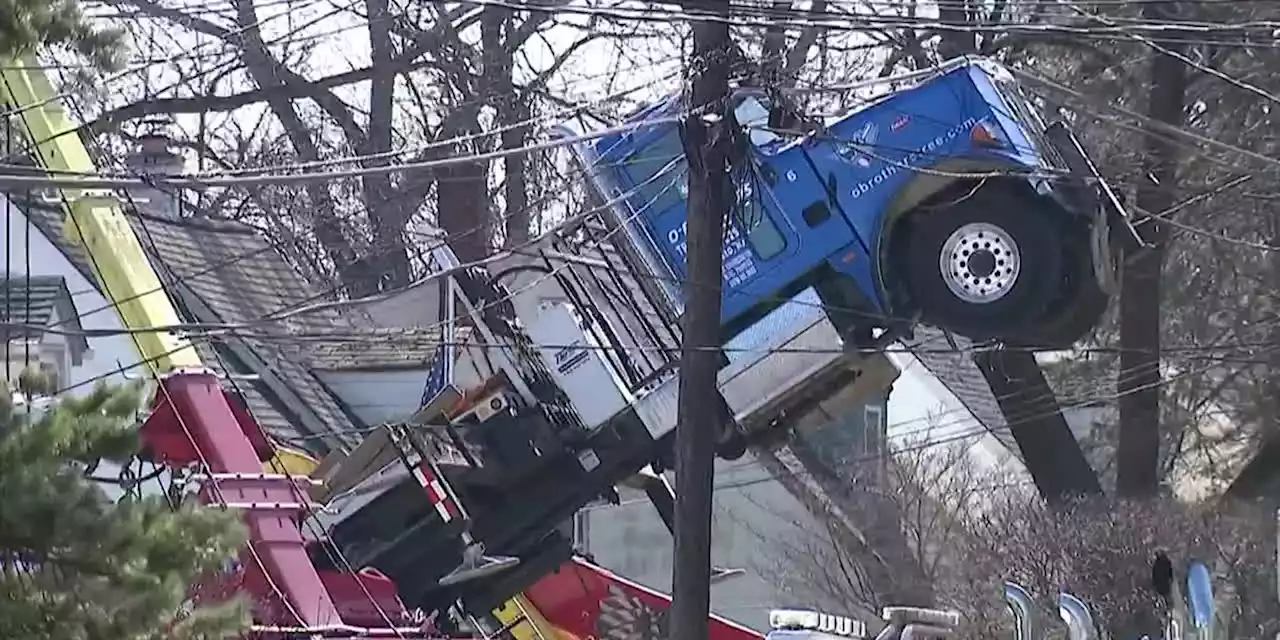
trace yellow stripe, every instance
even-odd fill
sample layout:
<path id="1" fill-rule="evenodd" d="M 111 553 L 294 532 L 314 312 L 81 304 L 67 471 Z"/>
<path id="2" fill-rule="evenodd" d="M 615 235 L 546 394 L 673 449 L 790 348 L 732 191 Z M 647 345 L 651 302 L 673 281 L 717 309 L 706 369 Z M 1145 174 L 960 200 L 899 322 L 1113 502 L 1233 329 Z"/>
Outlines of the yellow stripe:
<path id="1" fill-rule="evenodd" d="M 79 189 L 61 189 L 67 237 L 82 244 L 89 256 L 104 293 L 113 303 L 124 327 L 136 331 L 174 325 L 180 322 L 177 311 L 161 287 L 161 281 L 149 262 L 137 237 L 121 209 L 110 194 L 91 194 Z M 20 117 L 30 142 L 34 144 L 37 163 L 47 170 L 76 173 L 95 173 L 97 168 L 81 141 L 77 127 L 71 122 L 45 74 L 31 57 L 13 61 L 0 72 L 0 98 L 20 111 Z M 167 373 L 178 368 L 199 368 L 203 363 L 188 341 L 163 330 L 156 332 L 137 332 L 133 337 L 141 359 L 156 373 Z"/>
<path id="2" fill-rule="evenodd" d="M 532 603 L 522 594 L 518 594 L 497 608 L 492 611 L 492 615 L 505 627 L 521 617 L 522 611 L 525 618 L 509 630 L 515 640 L 561 640 L 562 636 L 554 626 L 550 625 Z"/>

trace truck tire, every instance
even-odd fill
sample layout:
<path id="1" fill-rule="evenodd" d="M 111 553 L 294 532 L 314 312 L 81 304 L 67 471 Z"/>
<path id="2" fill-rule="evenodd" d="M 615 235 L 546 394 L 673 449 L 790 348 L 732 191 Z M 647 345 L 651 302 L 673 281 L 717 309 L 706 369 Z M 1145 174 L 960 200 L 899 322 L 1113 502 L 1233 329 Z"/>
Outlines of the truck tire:
<path id="1" fill-rule="evenodd" d="M 949 208 L 915 214 L 905 244 L 906 286 L 925 322 L 974 339 L 1000 338 L 1035 324 L 1058 295 L 1063 279 L 1063 248 L 1057 233 L 1057 211 L 1012 189 L 987 187 Z"/>
<path id="2" fill-rule="evenodd" d="M 731 433 L 726 435 L 723 440 L 717 443 L 717 457 L 730 461 L 735 461 L 740 459 L 746 454 L 748 446 L 747 437 L 736 428 Z"/>
<path id="3" fill-rule="evenodd" d="M 1016 337 L 1010 337 L 1009 342 L 1025 347 L 1040 349 L 1066 349 L 1090 334 L 1099 323 L 1112 298 L 1103 289 L 1098 279 L 1092 251 L 1087 241 L 1078 239 L 1065 245 L 1066 264 L 1064 268 L 1066 279 L 1060 288 L 1063 297 L 1053 303 L 1045 317 Z"/>

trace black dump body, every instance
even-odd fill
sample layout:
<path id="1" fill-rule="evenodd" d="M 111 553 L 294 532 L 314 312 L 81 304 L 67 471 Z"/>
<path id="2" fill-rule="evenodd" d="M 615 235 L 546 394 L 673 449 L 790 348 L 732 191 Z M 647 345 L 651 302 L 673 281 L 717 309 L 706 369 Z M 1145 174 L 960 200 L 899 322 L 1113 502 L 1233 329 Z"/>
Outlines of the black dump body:
<path id="1" fill-rule="evenodd" d="M 374 567 L 394 580 L 406 606 L 441 611 L 461 599 L 472 614 L 486 613 L 571 557 L 573 551 L 568 524 L 577 511 L 598 498 L 617 501 L 614 486 L 637 473 L 652 460 L 655 444 L 635 413 L 624 412 L 608 424 L 587 434 L 553 422 L 555 413 L 532 407 L 497 414 L 481 424 L 453 426 L 452 431 L 478 466 L 442 465 L 440 469 L 468 516 L 447 522 L 436 511 L 417 479 L 406 473 L 402 480 L 332 528 L 330 539 L 354 567 Z M 484 546 L 486 555 L 518 557 L 520 563 L 494 574 L 446 586 L 438 582 L 463 562 L 464 530 Z M 312 555 L 319 566 L 332 565 L 331 554 L 317 546 Z"/>

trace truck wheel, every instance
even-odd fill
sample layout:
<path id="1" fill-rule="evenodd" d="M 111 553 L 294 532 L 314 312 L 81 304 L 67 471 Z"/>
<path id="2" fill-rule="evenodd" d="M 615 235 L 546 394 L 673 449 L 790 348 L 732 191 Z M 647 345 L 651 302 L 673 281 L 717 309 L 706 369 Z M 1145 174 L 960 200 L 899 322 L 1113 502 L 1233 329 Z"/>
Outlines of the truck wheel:
<path id="1" fill-rule="evenodd" d="M 746 454 L 748 445 L 746 436 L 735 428 L 722 441 L 717 444 L 717 456 L 722 459 L 730 461 L 734 461 L 740 459 Z"/>
<path id="2" fill-rule="evenodd" d="M 1057 227 L 1042 206 L 1004 190 L 980 191 L 953 208 L 931 212 L 912 221 L 912 228 L 906 240 L 906 280 L 911 296 L 927 323 L 978 339 L 1000 337 L 1036 321 L 1055 298 L 1062 280 L 1062 248 L 1054 234 Z"/>
<path id="3" fill-rule="evenodd" d="M 1045 349 L 1063 349 L 1069 347 L 1088 335 L 1098 325 L 1112 298 L 1104 290 L 1099 280 L 1093 256 L 1098 255 L 1092 252 L 1087 241 L 1077 240 L 1066 245 L 1064 270 L 1068 275 L 1060 290 L 1065 294 L 1053 303 L 1045 317 L 1028 328 L 1013 340 L 1024 343 L 1023 346 Z"/>

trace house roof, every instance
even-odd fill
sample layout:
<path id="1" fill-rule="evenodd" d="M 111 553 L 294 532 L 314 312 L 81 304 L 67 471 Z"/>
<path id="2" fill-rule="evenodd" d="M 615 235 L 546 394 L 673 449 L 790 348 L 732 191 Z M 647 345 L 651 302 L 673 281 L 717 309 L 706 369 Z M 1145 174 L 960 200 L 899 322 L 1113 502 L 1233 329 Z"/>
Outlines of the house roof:
<path id="1" fill-rule="evenodd" d="M 438 348 L 444 341 L 441 328 L 436 327 L 419 328 L 381 328 L 361 331 L 359 340 L 345 339 L 336 335 L 333 340 L 314 343 L 309 349 L 313 368 L 332 371 L 359 371 L 401 369 L 411 370 L 428 368 L 434 360 Z M 466 327 L 459 327 L 455 339 L 461 341 L 469 331 Z"/>
<path id="2" fill-rule="evenodd" d="M 234 222 L 191 219 L 171 220 L 136 213 L 129 217 L 142 243 L 179 306 L 179 311 L 188 321 L 204 323 L 238 323 L 256 320 L 263 316 L 323 300 L 284 259 L 280 252 L 252 227 Z M 207 340 L 196 340 L 196 347 L 207 363 L 228 373 L 254 416 L 268 433 L 281 441 L 319 454 L 358 441 L 356 418 L 341 407 L 332 393 L 305 365 L 308 359 L 301 346 L 283 341 L 238 338 L 213 344 Z M 91 282 L 97 283 L 84 251 L 61 234 L 62 212 L 38 207 L 27 207 L 29 218 L 73 263 Z M 282 322 L 288 330 L 311 332 L 318 330 L 354 329 L 353 321 L 333 311 L 296 315 Z M 257 379 L 250 381 L 235 380 L 236 374 L 255 374 Z"/>
<path id="3" fill-rule="evenodd" d="M 1016 455 L 1020 452 L 1014 441 L 1007 421 L 987 380 L 973 359 L 970 341 L 960 336 L 953 336 L 956 349 L 952 350 L 943 331 L 927 326 L 921 325 L 916 328 L 915 337 L 907 346 L 920 363 L 944 386 L 950 391 L 981 426 Z"/>
<path id="4" fill-rule="evenodd" d="M 32 327 L 46 327 L 56 321 L 72 332 L 83 331 L 74 302 L 63 277 L 59 276 L 2 273 L 0 277 L 0 321 L 7 325 L 0 329 L 0 338 L 7 340 L 34 335 L 42 335 L 36 328 L 25 329 L 11 325 L 28 325 Z M 82 335 L 67 334 L 66 342 L 72 349 L 73 361 L 78 363 L 81 355 L 87 348 L 87 339 Z"/>

